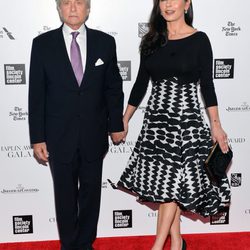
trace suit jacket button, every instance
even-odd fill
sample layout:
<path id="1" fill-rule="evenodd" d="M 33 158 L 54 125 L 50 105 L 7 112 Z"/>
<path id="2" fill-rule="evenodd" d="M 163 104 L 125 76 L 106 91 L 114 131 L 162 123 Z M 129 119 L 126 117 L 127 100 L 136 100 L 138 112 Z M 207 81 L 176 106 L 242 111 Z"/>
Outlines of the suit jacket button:
<path id="1" fill-rule="evenodd" d="M 79 93 L 79 96 L 83 96 L 83 92 L 81 90 Z"/>

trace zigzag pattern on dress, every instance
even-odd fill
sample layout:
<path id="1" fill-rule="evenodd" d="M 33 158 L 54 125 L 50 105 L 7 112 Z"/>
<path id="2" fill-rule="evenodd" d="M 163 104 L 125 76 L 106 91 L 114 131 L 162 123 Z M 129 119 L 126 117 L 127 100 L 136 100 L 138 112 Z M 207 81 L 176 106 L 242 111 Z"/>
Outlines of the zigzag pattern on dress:
<path id="1" fill-rule="evenodd" d="M 212 144 L 211 136 L 209 128 L 205 122 L 200 109 L 197 92 L 197 87 L 198 83 L 190 83 L 182 85 L 178 82 L 178 78 L 174 77 L 173 78 L 161 80 L 153 83 L 152 92 L 148 102 L 143 123 L 143 126 L 129 161 L 118 183 L 118 185 L 136 192 L 141 200 L 156 202 L 165 202 L 176 201 L 182 209 L 188 210 L 206 216 L 212 215 L 217 213 L 230 202 L 230 187 L 226 175 L 219 187 L 212 186 L 205 172 L 204 163 L 207 157 Z"/>

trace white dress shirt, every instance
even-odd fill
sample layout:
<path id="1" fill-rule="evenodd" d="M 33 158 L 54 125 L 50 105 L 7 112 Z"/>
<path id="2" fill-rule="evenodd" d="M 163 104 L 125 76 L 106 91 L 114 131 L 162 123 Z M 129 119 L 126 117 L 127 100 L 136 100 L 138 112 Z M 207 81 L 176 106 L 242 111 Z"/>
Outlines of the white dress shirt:
<path id="1" fill-rule="evenodd" d="M 87 54 L 87 34 L 85 25 L 83 23 L 82 26 L 77 30 L 72 30 L 65 22 L 62 29 L 65 43 L 66 46 L 69 59 L 70 59 L 70 50 L 72 39 L 72 34 L 70 33 L 78 31 L 79 33 L 79 34 L 76 39 L 79 45 L 81 53 L 82 64 L 83 68 L 83 72 L 85 71 Z"/>

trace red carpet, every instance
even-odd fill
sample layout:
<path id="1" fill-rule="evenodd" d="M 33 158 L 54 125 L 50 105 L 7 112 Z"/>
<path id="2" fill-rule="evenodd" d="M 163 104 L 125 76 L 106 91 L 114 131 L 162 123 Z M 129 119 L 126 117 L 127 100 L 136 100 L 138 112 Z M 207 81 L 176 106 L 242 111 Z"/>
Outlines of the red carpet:
<path id="1" fill-rule="evenodd" d="M 187 243 L 187 250 L 250 250 L 250 231 L 245 233 L 234 233 L 212 234 L 201 234 L 183 235 Z M 149 250 L 154 240 L 154 236 L 139 236 L 137 237 L 125 237 L 103 238 L 98 238 L 94 245 L 96 250 Z M 45 241 L 43 242 L 36 242 L 14 243 L 8 243 L 0 244 L 0 250 L 59 250 L 59 241 Z M 168 242 L 165 249 L 168 250 L 169 248 L 169 242 Z"/>

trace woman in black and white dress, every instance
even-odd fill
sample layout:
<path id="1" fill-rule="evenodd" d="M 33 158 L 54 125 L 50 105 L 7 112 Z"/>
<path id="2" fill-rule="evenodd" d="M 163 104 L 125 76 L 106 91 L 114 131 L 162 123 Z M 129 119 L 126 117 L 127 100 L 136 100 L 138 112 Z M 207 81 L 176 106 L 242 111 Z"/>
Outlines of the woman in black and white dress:
<path id="1" fill-rule="evenodd" d="M 128 122 L 145 95 L 149 81 L 152 80 L 152 92 L 148 102 L 141 132 L 127 166 L 117 185 L 129 189 L 138 194 L 140 200 L 160 203 L 158 212 L 157 235 L 152 250 L 162 250 L 168 235 L 171 234 L 171 250 L 186 249 L 186 242 L 180 237 L 180 217 L 181 209 L 191 211 L 206 216 L 216 214 L 222 208 L 229 205 L 230 199 L 230 187 L 226 176 L 222 181 L 219 187 L 211 186 L 204 169 L 204 162 L 213 143 L 217 141 L 224 153 L 228 151 L 227 136 L 221 126 L 218 112 L 217 101 L 212 76 L 212 50 L 208 37 L 204 32 L 198 31 L 192 27 L 192 21 L 193 13 L 191 0 L 155 0 L 150 20 L 149 31 L 141 41 L 141 58 L 138 76 L 131 92 L 127 108 L 124 117 L 124 124 L 126 132 L 128 131 Z M 199 85 L 209 115 L 211 131 L 205 122 L 198 102 L 197 89 Z"/>

